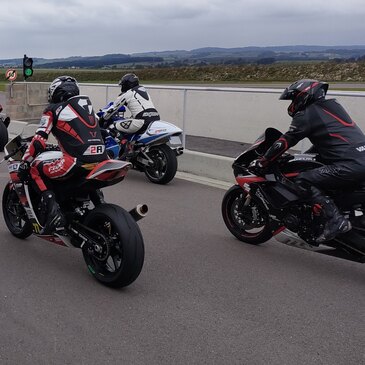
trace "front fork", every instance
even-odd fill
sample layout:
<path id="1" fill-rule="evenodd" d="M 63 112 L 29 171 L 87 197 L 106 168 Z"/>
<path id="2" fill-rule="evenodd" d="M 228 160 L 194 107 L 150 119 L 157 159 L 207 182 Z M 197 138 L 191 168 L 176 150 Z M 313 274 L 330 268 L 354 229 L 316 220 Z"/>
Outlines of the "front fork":
<path id="1" fill-rule="evenodd" d="M 272 235 L 275 236 L 286 228 L 275 216 L 269 214 L 271 230 L 272 231 Z M 249 191 L 246 190 L 241 187 L 247 194 L 245 201 L 243 205 L 244 208 L 248 207 L 252 200 L 252 197 Z M 255 216 L 254 219 L 256 218 Z"/>
<path id="2" fill-rule="evenodd" d="M 10 189 L 13 187 L 18 196 L 20 202 L 24 209 L 26 213 L 27 217 L 32 225 L 33 233 L 35 234 L 39 234 L 42 228 L 43 228 L 39 222 L 34 209 L 31 199 L 29 189 L 29 187 L 27 183 L 14 182 L 11 186 L 10 184 Z"/>

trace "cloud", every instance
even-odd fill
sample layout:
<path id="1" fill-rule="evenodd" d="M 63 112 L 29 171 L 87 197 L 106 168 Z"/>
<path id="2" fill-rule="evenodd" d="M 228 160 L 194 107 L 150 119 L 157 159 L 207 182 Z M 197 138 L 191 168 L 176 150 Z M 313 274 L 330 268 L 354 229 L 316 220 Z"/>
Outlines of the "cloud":
<path id="1" fill-rule="evenodd" d="M 190 49 L 208 46 L 235 47 L 254 45 L 317 44 L 341 45 L 346 44 L 363 44 L 365 7 L 362 0 L 332 0 L 328 2 L 313 0 L 302 2 L 294 2 L 290 0 L 232 0 L 228 1 L 216 0 L 136 0 L 128 2 L 117 0 L 34 0 L 26 2 L 22 0 L 1 0 L 2 18 L 0 25 L 0 58 L 21 57 L 25 52 L 35 56 L 48 58 L 78 55 L 99 55 L 107 53 L 128 53 L 177 49 Z"/>

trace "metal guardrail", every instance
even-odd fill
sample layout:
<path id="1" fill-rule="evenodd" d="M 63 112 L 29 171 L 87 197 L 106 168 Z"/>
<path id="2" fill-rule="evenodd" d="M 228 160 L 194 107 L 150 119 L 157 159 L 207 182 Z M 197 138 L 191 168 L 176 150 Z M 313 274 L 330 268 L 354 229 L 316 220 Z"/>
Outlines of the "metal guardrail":
<path id="1" fill-rule="evenodd" d="M 203 91 L 206 92 L 241 93 L 271 94 L 280 94 L 283 89 L 279 88 L 234 87 L 225 87 L 203 86 L 189 86 L 167 85 L 160 85 L 144 84 L 148 89 L 163 90 L 179 90 L 183 92 L 182 103 L 182 119 L 183 139 L 183 145 L 186 146 L 186 138 L 185 134 L 186 126 L 186 112 L 188 108 L 187 101 L 187 97 L 188 93 Z M 120 88 L 120 86 L 116 84 L 83 83 L 79 83 L 80 86 L 100 88 L 105 90 L 105 104 L 111 101 L 110 98 L 110 90 L 113 89 Z M 365 97 L 365 91 L 349 91 L 335 90 L 328 92 L 328 95 L 335 96 L 360 97 Z M 30 103 L 28 84 L 40 84 L 49 85 L 49 83 L 43 82 L 38 82 L 36 83 L 26 83 L 26 98 L 28 106 L 44 106 L 48 103 Z"/>

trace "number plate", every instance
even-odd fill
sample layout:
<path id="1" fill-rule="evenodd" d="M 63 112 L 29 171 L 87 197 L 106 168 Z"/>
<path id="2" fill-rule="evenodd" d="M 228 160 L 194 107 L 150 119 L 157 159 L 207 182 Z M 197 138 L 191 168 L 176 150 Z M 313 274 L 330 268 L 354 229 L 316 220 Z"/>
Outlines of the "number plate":
<path id="1" fill-rule="evenodd" d="M 11 173 L 18 170 L 19 168 L 20 163 L 11 163 L 13 164 L 9 164 L 8 167 L 8 172 Z"/>
<path id="2" fill-rule="evenodd" d="M 175 146 L 176 145 L 182 145 L 182 141 L 180 136 L 171 136 L 169 142 L 170 144 Z"/>

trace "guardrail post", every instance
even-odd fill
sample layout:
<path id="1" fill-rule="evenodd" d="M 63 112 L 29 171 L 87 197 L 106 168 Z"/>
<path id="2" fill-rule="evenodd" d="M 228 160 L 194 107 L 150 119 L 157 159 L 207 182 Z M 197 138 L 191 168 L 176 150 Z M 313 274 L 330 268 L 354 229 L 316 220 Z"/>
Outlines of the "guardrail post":
<path id="1" fill-rule="evenodd" d="M 182 143 L 185 150 L 186 142 L 186 113 L 187 107 L 186 109 L 187 101 L 187 89 L 184 89 L 183 94 L 183 110 L 182 127 L 183 131 L 182 136 Z"/>

